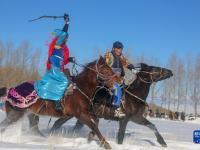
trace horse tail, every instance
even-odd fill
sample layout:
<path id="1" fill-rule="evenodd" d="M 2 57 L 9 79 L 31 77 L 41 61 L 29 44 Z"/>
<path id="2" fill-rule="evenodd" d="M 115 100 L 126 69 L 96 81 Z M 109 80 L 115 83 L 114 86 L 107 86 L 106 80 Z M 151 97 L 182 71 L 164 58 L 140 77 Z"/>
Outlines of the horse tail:
<path id="1" fill-rule="evenodd" d="M 0 87 L 0 97 L 1 97 L 5 96 L 7 92 L 7 88 L 6 87 L 2 87 L 1 89 Z"/>

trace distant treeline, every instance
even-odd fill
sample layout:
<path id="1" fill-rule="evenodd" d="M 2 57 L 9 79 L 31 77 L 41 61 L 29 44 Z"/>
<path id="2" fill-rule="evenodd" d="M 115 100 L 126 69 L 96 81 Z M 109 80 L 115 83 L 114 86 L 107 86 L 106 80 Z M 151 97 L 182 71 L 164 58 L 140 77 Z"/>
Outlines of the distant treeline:
<path id="1" fill-rule="evenodd" d="M 40 51 L 39 49 L 36 50 L 32 49 L 30 43 L 26 42 L 22 42 L 18 47 L 15 47 L 13 43 L 9 42 L 5 44 L 0 41 L 0 87 L 4 86 L 11 87 L 16 85 L 24 81 L 36 80 L 40 78 L 40 75 L 38 70 L 40 63 L 41 58 Z"/>

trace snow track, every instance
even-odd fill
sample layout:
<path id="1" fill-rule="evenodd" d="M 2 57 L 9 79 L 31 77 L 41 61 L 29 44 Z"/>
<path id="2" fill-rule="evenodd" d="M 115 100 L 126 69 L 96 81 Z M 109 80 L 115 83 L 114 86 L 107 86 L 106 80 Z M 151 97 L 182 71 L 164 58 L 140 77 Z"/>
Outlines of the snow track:
<path id="1" fill-rule="evenodd" d="M 158 150 L 162 149 L 167 150 L 200 150 L 200 145 L 192 143 L 193 130 L 200 129 L 200 122 L 190 123 L 192 122 L 186 122 L 174 121 L 155 119 L 150 119 L 157 127 L 159 131 L 166 141 L 169 147 L 165 148 L 161 147 L 157 142 L 155 137 L 152 131 L 145 127 L 129 122 L 126 133 L 126 137 L 123 145 L 116 144 L 116 138 L 118 127 L 118 122 L 109 122 L 105 120 L 100 120 L 100 129 L 104 135 L 111 145 L 112 149 L 117 150 Z M 50 117 L 41 117 L 39 126 L 41 131 L 49 138 L 44 138 L 32 135 L 28 131 L 28 121 L 26 118 L 11 126 L 2 134 L 0 134 L 0 150 L 63 150 L 93 150 L 104 149 L 99 146 L 97 141 L 93 141 L 88 144 L 87 137 L 90 130 L 86 126 L 78 132 L 72 132 L 72 128 L 76 121 L 75 118 L 71 120 L 55 133 L 55 135 L 48 136 L 49 130 L 47 126 Z M 5 116 L 3 112 L 0 112 L 0 120 L 3 120 Z M 56 118 L 53 118 L 50 125 L 51 127 Z"/>

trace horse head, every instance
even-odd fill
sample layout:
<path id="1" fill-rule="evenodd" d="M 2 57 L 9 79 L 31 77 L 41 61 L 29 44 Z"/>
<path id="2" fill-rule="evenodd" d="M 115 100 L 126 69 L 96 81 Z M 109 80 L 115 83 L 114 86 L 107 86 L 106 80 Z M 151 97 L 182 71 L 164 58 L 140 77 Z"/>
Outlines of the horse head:
<path id="1" fill-rule="evenodd" d="M 96 69 L 98 73 L 97 76 L 97 80 L 102 83 L 106 86 L 110 88 L 112 88 L 115 82 L 121 83 L 122 82 L 122 78 L 113 72 L 111 67 L 107 65 L 106 61 L 105 60 L 101 55 L 100 57 L 97 61 Z"/>
<path id="2" fill-rule="evenodd" d="M 88 82 L 90 82 L 94 84 L 102 84 L 108 87 L 108 88 L 112 88 L 114 84 L 114 82 L 118 82 L 118 83 L 122 82 L 121 78 L 115 74 L 112 70 L 112 68 L 110 68 L 107 64 L 105 60 L 101 55 L 100 58 L 97 60 L 90 63 L 86 65 L 85 70 L 82 72 L 86 72 L 90 74 L 87 75 L 89 80 Z"/>
<path id="3" fill-rule="evenodd" d="M 150 83 L 157 82 L 163 80 L 164 80 L 173 76 L 173 75 L 172 71 L 168 69 L 155 66 L 150 66 L 144 63 L 141 63 L 136 66 L 137 69 L 138 67 L 139 71 L 137 74 L 138 78 L 142 81 L 146 83 Z"/>

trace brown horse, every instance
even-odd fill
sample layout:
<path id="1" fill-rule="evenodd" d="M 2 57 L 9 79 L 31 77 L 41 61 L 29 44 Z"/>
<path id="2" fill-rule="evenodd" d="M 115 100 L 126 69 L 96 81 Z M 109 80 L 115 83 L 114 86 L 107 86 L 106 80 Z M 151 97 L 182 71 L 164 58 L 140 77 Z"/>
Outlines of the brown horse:
<path id="1" fill-rule="evenodd" d="M 75 117 L 88 126 L 98 137 L 102 146 L 107 149 L 111 149 L 110 145 L 105 139 L 100 132 L 96 123 L 97 118 L 92 113 L 91 107 L 92 105 L 91 100 L 94 92 L 97 86 L 102 83 L 111 88 L 116 80 L 118 83 L 121 79 L 117 75 L 113 73 L 111 68 L 107 65 L 106 65 L 105 61 L 102 57 L 98 60 L 88 64 L 82 72 L 77 76 L 76 81 L 77 89 L 75 89 L 73 94 L 69 96 L 65 96 L 62 102 L 63 108 L 64 108 L 63 112 L 59 112 L 55 110 L 53 102 L 45 101 L 40 99 L 29 108 L 27 109 L 18 109 L 14 108 L 6 101 L 6 106 L 7 118 L 0 123 L 0 127 L 4 129 L 11 124 L 17 121 L 24 116 L 25 112 L 32 112 L 29 116 L 31 126 L 37 125 L 39 121 L 37 116 L 33 115 L 32 113 L 39 115 L 46 115 L 56 117 L 63 117 L 69 119 Z M 1 88 L 0 92 L 2 95 L 5 94 L 5 88 Z"/>
<path id="2" fill-rule="evenodd" d="M 149 66 L 145 64 L 141 63 L 139 68 L 140 68 L 139 74 L 138 72 L 137 75 L 137 79 L 127 87 L 123 90 L 125 90 L 125 100 L 123 101 L 123 105 L 126 115 L 124 119 L 119 121 L 118 142 L 118 144 L 122 144 L 123 142 L 124 137 L 127 124 L 130 120 L 138 124 L 143 125 L 151 129 L 154 133 L 157 139 L 158 143 L 159 143 L 163 146 L 166 147 L 167 145 L 163 138 L 158 131 L 154 124 L 153 124 L 144 117 L 145 110 L 146 106 L 146 102 L 145 102 L 149 92 L 151 84 L 154 82 L 157 82 L 168 78 L 174 75 L 172 73 L 170 70 L 163 68 L 153 66 Z M 101 107 L 97 107 L 95 111 L 99 118 L 101 118 L 112 119 L 108 116 L 112 116 L 111 112 L 108 107 L 102 106 Z M 54 124 L 52 129 L 58 129 L 67 119 L 63 118 L 59 118 Z M 78 130 L 79 129 L 84 125 L 78 120 L 74 129 Z M 99 97 L 101 97 L 100 101 L 102 101 L 103 97 L 108 100 L 108 95 L 106 98 L 104 92 L 99 92 L 98 98 Z M 89 135 L 90 140 L 94 136 L 94 132 L 92 131 Z"/>

